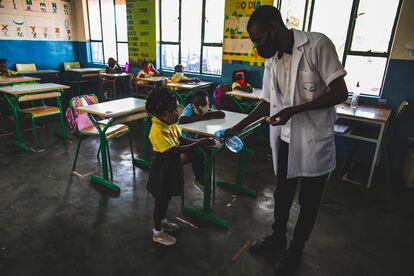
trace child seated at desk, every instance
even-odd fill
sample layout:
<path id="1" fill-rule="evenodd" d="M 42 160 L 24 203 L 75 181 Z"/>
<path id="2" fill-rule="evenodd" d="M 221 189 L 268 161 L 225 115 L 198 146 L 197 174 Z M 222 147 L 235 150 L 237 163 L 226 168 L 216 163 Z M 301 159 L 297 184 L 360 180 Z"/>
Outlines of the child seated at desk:
<path id="1" fill-rule="evenodd" d="M 152 144 L 155 155 L 152 164 L 147 185 L 147 190 L 151 193 L 155 200 L 153 214 L 154 222 L 153 237 L 153 241 L 168 246 L 173 245 L 176 241 L 176 239 L 164 231 L 172 232 L 178 230 L 179 226 L 177 224 L 169 222 L 166 218 L 166 214 L 171 197 L 182 195 L 184 180 L 184 175 L 183 166 L 180 155 L 184 154 L 191 160 L 196 178 L 199 182 L 203 180 L 204 168 L 203 160 L 196 150 L 194 149 L 199 146 L 212 144 L 214 140 L 206 138 L 195 140 L 189 139 L 181 136 L 181 128 L 176 124 L 178 120 L 177 105 L 177 98 L 168 90 L 164 88 L 154 88 L 149 95 L 146 102 L 146 110 L 148 114 L 152 116 L 152 125 L 149 135 L 149 139 Z"/>
<path id="2" fill-rule="evenodd" d="M 239 90 L 250 93 L 253 91 L 252 87 L 245 79 L 245 71 L 236 71 L 233 76 L 233 79 L 232 90 Z"/>
<path id="3" fill-rule="evenodd" d="M 213 119 L 219 119 L 225 117 L 225 113 L 222 111 L 216 111 L 210 108 L 210 103 L 208 95 L 205 91 L 199 90 L 192 95 L 191 102 L 183 110 L 179 118 L 179 124 L 186 124 L 199 121 Z"/>
<path id="4" fill-rule="evenodd" d="M 0 59 L 0 77 L 3 78 L 16 77 L 21 76 L 21 75 L 14 71 L 7 69 L 7 60 L 5 59 Z"/>
<path id="5" fill-rule="evenodd" d="M 145 60 L 142 64 L 142 69 L 138 72 L 137 77 L 138 78 L 148 78 L 156 76 L 160 76 L 160 75 L 159 71 L 155 68 L 153 64 L 146 61 Z"/>
<path id="6" fill-rule="evenodd" d="M 118 63 L 115 59 L 111 57 L 111 58 L 108 59 L 108 66 L 106 68 L 106 73 L 111 74 L 119 73 L 123 73 L 123 71 L 122 67 L 120 67 Z"/>
<path id="7" fill-rule="evenodd" d="M 201 81 L 197 78 L 189 78 L 185 76 L 184 75 L 184 66 L 180 64 L 179 64 L 175 66 L 175 70 L 174 74 L 171 78 L 171 82 L 174 83 L 188 83 L 193 82 L 197 83 Z"/>

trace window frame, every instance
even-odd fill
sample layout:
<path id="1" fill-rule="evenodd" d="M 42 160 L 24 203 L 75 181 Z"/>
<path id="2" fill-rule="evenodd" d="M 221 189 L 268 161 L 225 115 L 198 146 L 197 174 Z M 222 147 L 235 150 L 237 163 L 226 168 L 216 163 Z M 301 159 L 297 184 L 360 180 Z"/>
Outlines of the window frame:
<path id="1" fill-rule="evenodd" d="M 96 42 L 101 44 L 102 49 L 103 61 L 102 63 L 98 62 L 94 62 L 92 59 L 92 47 L 90 47 L 90 49 L 91 63 L 96 64 L 106 64 L 105 58 L 105 51 L 103 39 L 102 15 L 101 0 L 97 0 L 99 1 L 99 16 L 100 20 L 99 21 L 101 33 L 101 40 L 92 39 L 91 36 L 90 22 L 89 15 L 89 0 L 86 1 L 87 11 L 88 22 L 89 38 L 89 42 L 92 43 Z M 128 40 L 126 41 L 118 40 L 117 27 L 116 3 L 116 0 L 113 0 L 113 6 L 115 30 L 115 35 L 116 41 L 115 39 L 116 49 L 116 59 L 118 62 L 119 58 L 118 44 L 127 44 L 128 46 Z"/>
<path id="2" fill-rule="evenodd" d="M 178 63 L 181 64 L 181 30 L 182 4 L 182 0 L 178 0 L 179 4 L 178 9 L 179 9 L 178 24 L 178 42 L 168 41 L 164 41 L 162 38 L 162 1 L 168 1 L 166 0 L 159 0 L 159 33 L 160 41 L 159 45 L 160 49 L 159 54 L 160 66 L 161 70 L 171 70 L 168 68 L 163 67 L 162 60 L 162 45 L 178 45 Z M 201 33 L 201 38 L 200 61 L 200 68 L 198 72 L 190 71 L 184 71 L 190 74 L 194 74 L 210 76 L 222 76 L 222 70 L 220 74 L 214 74 L 203 72 L 203 61 L 204 47 L 215 47 L 223 49 L 223 42 L 219 43 L 209 42 L 204 42 L 205 36 L 206 9 L 206 0 L 202 0 Z M 224 13 L 223 16 L 224 19 Z"/>
<path id="3" fill-rule="evenodd" d="M 374 57 L 382 57 L 387 59 L 387 60 L 381 83 L 380 91 L 378 95 L 364 94 L 365 93 L 360 94 L 367 97 L 379 98 L 382 94 L 388 66 L 396 29 L 401 9 L 402 4 L 403 0 L 398 0 L 399 2 L 397 7 L 393 25 L 390 35 L 390 38 L 388 48 L 386 52 L 358 51 L 352 50 L 352 41 L 354 37 L 355 26 L 358 15 L 358 11 L 360 0 L 353 0 L 350 15 L 346 37 L 345 44 L 344 52 L 342 57 L 340 57 L 342 64 L 345 68 L 347 56 L 351 56 Z M 313 17 L 313 13 L 316 0 L 306 0 L 305 8 L 304 15 L 305 13 L 302 31 L 311 31 Z M 283 0 L 277 0 L 276 7 L 280 10 L 281 5 Z M 349 91 L 349 95 L 353 93 L 352 91 Z"/>

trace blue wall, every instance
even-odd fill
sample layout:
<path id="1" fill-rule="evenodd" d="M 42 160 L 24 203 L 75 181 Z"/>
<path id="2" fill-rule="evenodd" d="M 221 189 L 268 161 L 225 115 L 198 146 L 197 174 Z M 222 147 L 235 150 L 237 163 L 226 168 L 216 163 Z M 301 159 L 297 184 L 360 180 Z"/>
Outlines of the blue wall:
<path id="1" fill-rule="evenodd" d="M 41 41 L 19 40 L 0 40 L 0 58 L 6 58 L 9 68 L 15 69 L 15 63 L 35 63 L 38 70 L 39 69 L 51 69 L 60 70 L 62 67 L 62 62 L 71 61 L 76 61 L 77 59 L 76 42 L 66 41 Z"/>

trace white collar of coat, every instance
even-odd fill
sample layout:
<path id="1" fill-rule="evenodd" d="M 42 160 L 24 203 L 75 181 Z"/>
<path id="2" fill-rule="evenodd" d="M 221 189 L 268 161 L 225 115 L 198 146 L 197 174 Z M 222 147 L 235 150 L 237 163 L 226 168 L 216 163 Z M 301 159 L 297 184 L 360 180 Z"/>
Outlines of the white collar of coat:
<path id="1" fill-rule="evenodd" d="M 294 47 L 292 48 L 298 48 L 302 46 L 307 43 L 309 42 L 308 38 L 306 34 L 306 32 L 293 29 L 294 37 Z"/>

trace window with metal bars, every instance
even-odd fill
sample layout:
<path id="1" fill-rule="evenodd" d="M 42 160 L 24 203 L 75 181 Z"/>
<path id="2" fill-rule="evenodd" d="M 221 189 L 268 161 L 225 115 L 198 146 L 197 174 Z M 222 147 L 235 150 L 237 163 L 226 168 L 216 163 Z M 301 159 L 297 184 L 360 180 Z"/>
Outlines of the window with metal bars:
<path id="1" fill-rule="evenodd" d="M 202 74 L 221 75 L 222 65 L 222 46 L 224 22 L 224 8 L 225 0 L 159 0 L 160 2 L 160 55 L 160 63 L 162 69 L 174 69 L 175 65 L 182 64 L 186 72 Z"/>
<path id="2" fill-rule="evenodd" d="M 283 18 L 288 27 L 306 31 L 322 32 L 334 42 L 339 57 L 348 73 L 345 78 L 348 88 L 351 93 L 356 91 L 367 96 L 380 96 L 390 55 L 393 38 L 402 1 L 397 0 L 283 0 L 274 2 L 281 12 Z"/>
<path id="3" fill-rule="evenodd" d="M 90 48 L 91 58 L 93 63 L 107 63 L 108 58 L 112 57 L 116 59 L 119 64 L 125 64 L 128 60 L 127 20 L 126 13 L 126 0 L 88 0 L 87 3 L 89 30 L 91 47 Z"/>

